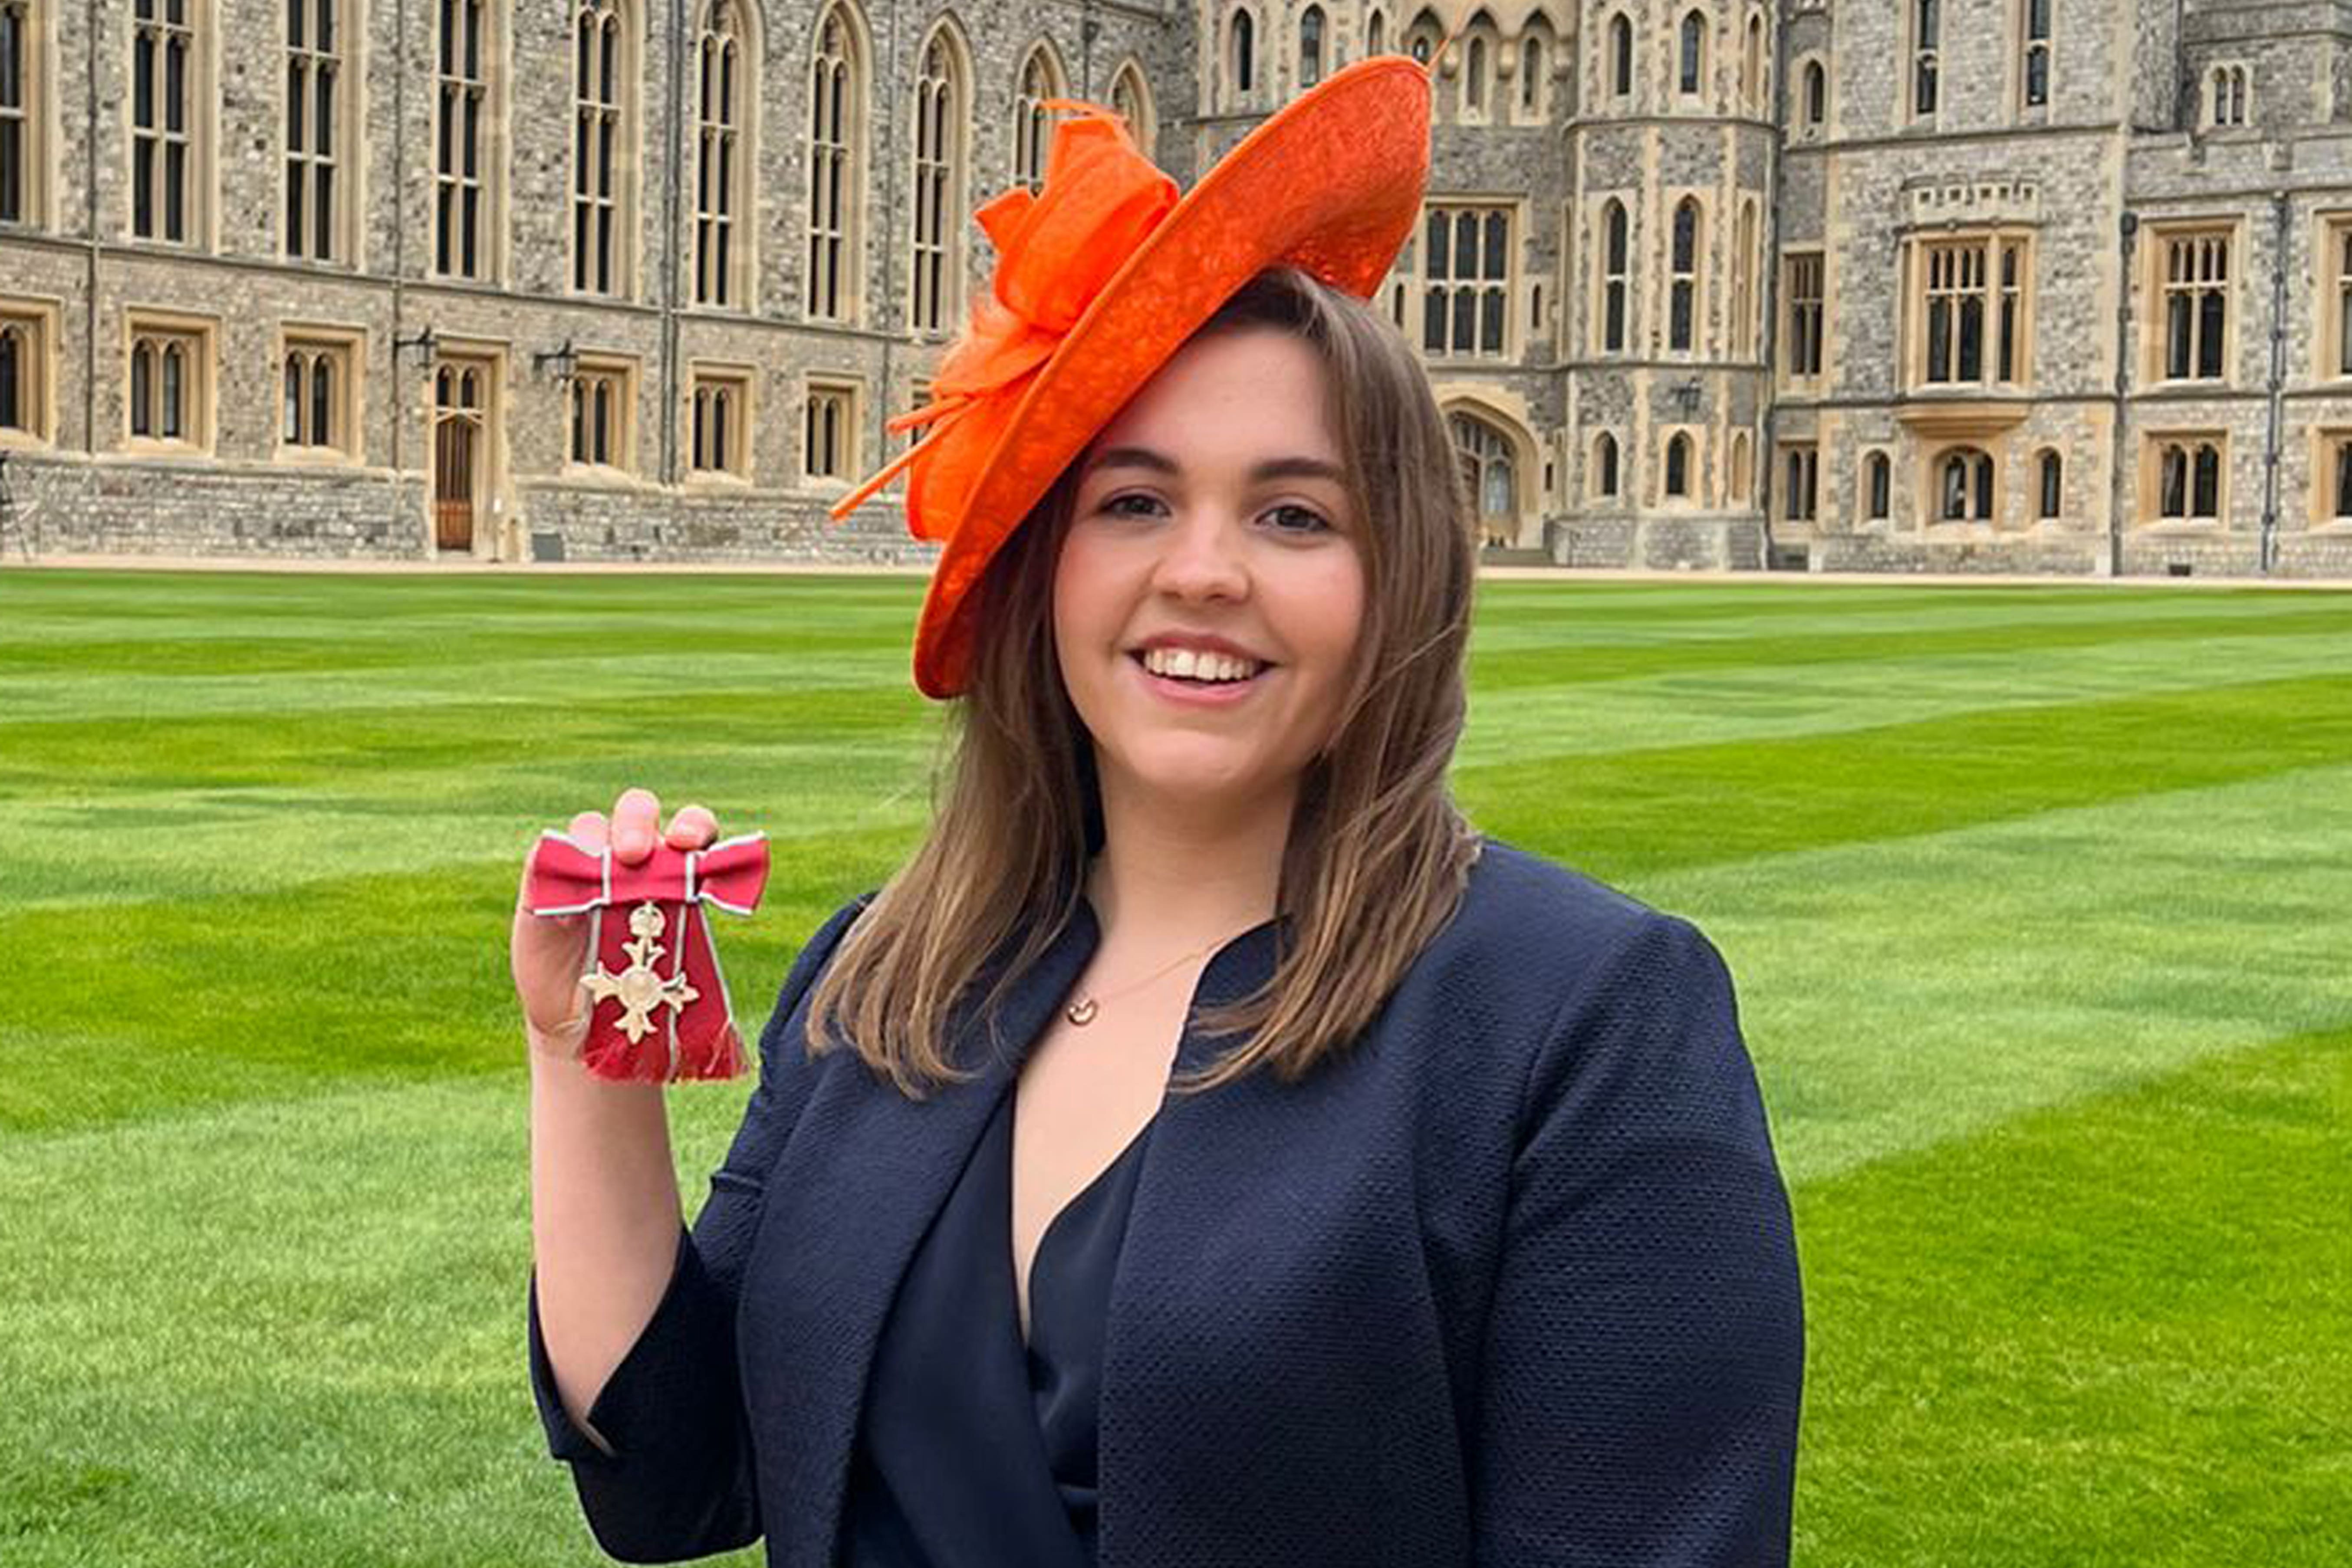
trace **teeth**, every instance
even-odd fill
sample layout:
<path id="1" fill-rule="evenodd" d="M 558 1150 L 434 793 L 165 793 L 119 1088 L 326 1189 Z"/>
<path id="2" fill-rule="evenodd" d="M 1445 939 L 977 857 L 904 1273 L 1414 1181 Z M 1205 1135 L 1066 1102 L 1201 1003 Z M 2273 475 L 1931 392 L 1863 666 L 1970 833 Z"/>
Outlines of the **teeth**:
<path id="1" fill-rule="evenodd" d="M 1261 668 L 1257 662 L 1202 650 L 1160 647 L 1146 650 L 1143 662 L 1153 674 L 1206 681 L 1233 681 L 1251 678 Z"/>

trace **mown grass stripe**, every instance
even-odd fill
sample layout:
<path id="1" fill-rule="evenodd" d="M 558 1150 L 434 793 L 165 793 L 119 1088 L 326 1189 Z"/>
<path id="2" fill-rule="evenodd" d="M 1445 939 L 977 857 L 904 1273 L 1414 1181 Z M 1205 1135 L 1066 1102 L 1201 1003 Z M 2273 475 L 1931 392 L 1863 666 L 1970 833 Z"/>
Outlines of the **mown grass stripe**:
<path id="1" fill-rule="evenodd" d="M 1833 732 L 1969 712 L 2230 687 L 2298 678 L 2340 677 L 2352 668 L 2352 637 L 2273 639 L 2207 638 L 2147 651 L 2132 646 L 2076 648 L 2059 655 L 2026 647 L 2012 653 L 1811 667 L 1799 675 L 1769 666 L 1696 670 L 1610 682 L 1496 690 L 1473 686 L 1467 724 L 1456 758 L 1463 767 L 1726 741 Z"/>
<path id="2" fill-rule="evenodd" d="M 1480 751 L 1513 759 L 1459 767 L 1453 779 L 1465 807 L 1484 829 L 1606 878 L 1639 879 L 1678 868 L 1939 832 L 2070 808 L 2263 777 L 2352 757 L 2352 673 L 2077 702 L 1969 710 L 1912 722 L 1590 755 L 1546 755 L 1541 740 L 1495 735 Z"/>
<path id="3" fill-rule="evenodd" d="M 520 1323 L 529 1260 L 522 1079 L 514 1047 L 493 1073 L 459 1082 L 366 1087 L 274 1104 L 232 1106 L 157 1125 L 12 1143 L 0 1170 L 0 1246 L 12 1259 L 37 1258 L 39 1288 L 9 1292 L 0 1359 L 0 1558 L 11 1563 L 194 1568 L 230 1560 L 251 1564 L 401 1563 L 463 1568 L 587 1563 L 594 1558 L 562 1468 L 548 1458 L 520 1379 Z M 702 1086 L 674 1097 L 674 1140 L 693 1205 L 741 1110 L 740 1085 Z M 750 1568 L 757 1552 L 719 1560 Z"/>
<path id="4" fill-rule="evenodd" d="M 2039 626 L 2026 635 L 2015 625 L 1948 626 L 1933 620 L 1885 629 L 1864 629 L 1839 623 L 1812 626 L 1801 634 L 1776 627 L 1773 634 L 1596 646 L 1580 641 L 1554 641 L 1501 650 L 1480 649 L 1471 661 L 1475 685 L 1484 693 L 1533 687 L 1570 687 L 1661 674 L 1753 668 L 1812 675 L 1827 665 L 1942 662 L 1982 654 L 2011 660 L 2026 650 L 2043 655 L 2078 648 L 2132 649 L 2141 659 L 2158 660 L 2173 647 L 2190 653 L 2215 645 L 2242 657 L 2259 653 L 2267 638 L 2294 639 L 2307 647 L 2325 643 L 2341 658 L 2352 652 L 2352 616 L 2305 614 L 2227 620 L 2168 616 Z"/>
<path id="5" fill-rule="evenodd" d="M 479 1072 L 507 1058 L 519 1028 L 503 953 L 521 861 L 513 859 L 415 873 L 323 879 L 284 893 L 147 904 L 80 906 L 0 917 L 0 945 L 55 984 L 0 988 L 0 1131 L 27 1132 L 118 1121 L 236 1100 L 260 1085 L 416 1080 Z M 800 942 L 845 900 L 878 885 L 905 846 L 905 830 L 832 835 L 819 855 L 778 857 L 759 916 L 724 931 L 730 992 L 748 1027 L 758 1027 Z"/>
<path id="6" fill-rule="evenodd" d="M 1933 1568 L 1995 1561 L 2008 1568 L 2077 1568 L 2081 1563 L 2337 1568 L 2352 1551 L 2352 1344 L 2342 1331 L 2352 1263 L 2341 1229 L 2352 1201 L 2342 1130 L 2352 1121 L 2352 1029 L 2337 1027 L 2221 1056 L 2134 1090 L 2024 1117 L 1970 1139 L 1799 1189 L 1796 1204 L 1806 1274 L 1810 1342 L 1796 1561 L 1829 1568 Z"/>
<path id="7" fill-rule="evenodd" d="M 1641 896 L 1695 919 L 1724 952 L 1740 983 L 1745 1025 L 1760 1064 L 1786 1170 L 1809 1180 L 1981 1130 L 2023 1111 L 2128 1087 L 2209 1055 L 2288 1032 L 2352 1026 L 2352 967 L 2344 961 L 2345 912 L 2352 901 L 2352 766 L 2338 764 L 1905 839 L 1884 839 L 1631 880 Z"/>

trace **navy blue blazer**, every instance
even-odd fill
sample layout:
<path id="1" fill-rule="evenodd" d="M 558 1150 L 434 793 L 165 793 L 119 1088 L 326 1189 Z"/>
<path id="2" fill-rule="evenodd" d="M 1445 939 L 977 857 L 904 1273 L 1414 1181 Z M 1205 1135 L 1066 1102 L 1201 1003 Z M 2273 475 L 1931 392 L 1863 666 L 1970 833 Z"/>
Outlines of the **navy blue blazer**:
<path id="1" fill-rule="evenodd" d="M 1697 930 L 1572 872 L 1487 839 L 1461 906 L 1349 1051 L 1290 1087 L 1265 1074 L 1164 1102 L 1139 1171 L 1112 1297 L 1099 1397 L 1099 1555 L 1104 1568 L 1276 1564 L 1747 1566 L 1786 1563 L 1802 1359 L 1801 1295 L 1789 1207 L 1722 960 Z M 910 1101 L 844 1048 L 810 1061 L 803 1047 L 806 995 L 862 900 L 834 915 L 794 963 L 761 1041 L 761 1081 L 655 1314 L 588 1414 L 616 1454 L 590 1446 L 560 1407 L 530 1300 L 532 1382 L 552 1453 L 567 1461 L 598 1542 L 623 1561 L 678 1561 L 765 1539 L 777 1568 L 832 1568 L 864 1392 L 878 1332 L 918 1242 L 1099 933 L 1087 905 L 1010 992 L 994 1030 L 969 1014 L 956 1026 L 957 1061 L 984 1068 L 978 1079 Z M 1273 973 L 1277 926 L 1270 921 L 1218 950 L 1202 974 L 1198 1005 L 1236 999 Z M 1187 1030 L 1178 1065 L 1202 1068 L 1231 1042 Z"/>

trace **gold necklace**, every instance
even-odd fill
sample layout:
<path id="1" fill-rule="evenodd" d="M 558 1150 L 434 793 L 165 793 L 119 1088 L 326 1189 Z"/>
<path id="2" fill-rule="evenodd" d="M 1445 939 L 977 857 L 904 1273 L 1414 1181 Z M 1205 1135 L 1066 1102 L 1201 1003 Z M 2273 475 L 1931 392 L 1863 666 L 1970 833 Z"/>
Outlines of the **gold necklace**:
<path id="1" fill-rule="evenodd" d="M 1083 994 L 1066 1007 L 1065 1016 L 1072 1025 L 1082 1027 L 1090 1024 L 1098 1014 L 1101 1002 L 1126 994 L 1163 975 L 1189 960 L 1202 956 L 1221 944 L 1225 939 L 1221 938 L 1181 955 L 1139 979 L 1111 992 L 1100 995 L 1091 993 Z"/>

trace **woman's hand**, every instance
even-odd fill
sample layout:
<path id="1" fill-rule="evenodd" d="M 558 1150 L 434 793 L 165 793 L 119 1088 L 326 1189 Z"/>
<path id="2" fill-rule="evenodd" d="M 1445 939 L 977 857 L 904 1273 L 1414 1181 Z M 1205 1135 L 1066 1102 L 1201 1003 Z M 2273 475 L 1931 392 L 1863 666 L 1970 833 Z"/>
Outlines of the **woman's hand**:
<path id="1" fill-rule="evenodd" d="M 528 911 L 528 862 L 519 890 L 510 937 L 510 964 L 530 1048 L 567 1060 L 575 1059 L 587 1029 L 590 1009 L 581 981 L 592 917 L 586 913 L 540 918 Z M 683 807 L 660 829 L 658 798 L 646 789 L 625 789 L 614 804 L 609 823 L 604 813 L 580 812 L 569 823 L 569 835 L 593 853 L 610 843 L 621 863 L 635 866 L 650 857 L 658 837 L 677 850 L 705 848 L 718 837 L 714 814 L 698 805 Z"/>

